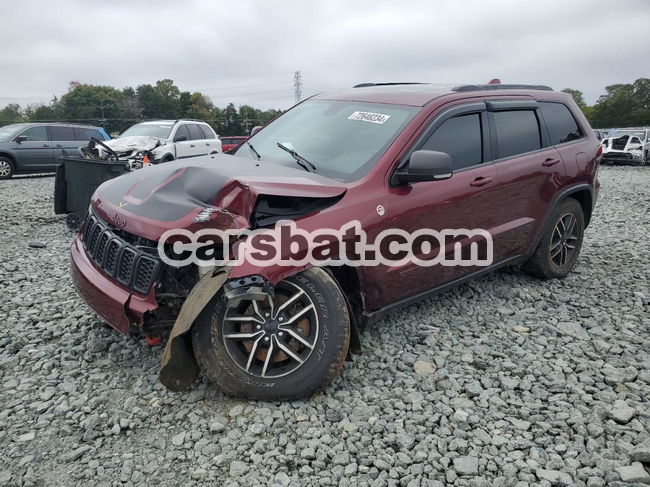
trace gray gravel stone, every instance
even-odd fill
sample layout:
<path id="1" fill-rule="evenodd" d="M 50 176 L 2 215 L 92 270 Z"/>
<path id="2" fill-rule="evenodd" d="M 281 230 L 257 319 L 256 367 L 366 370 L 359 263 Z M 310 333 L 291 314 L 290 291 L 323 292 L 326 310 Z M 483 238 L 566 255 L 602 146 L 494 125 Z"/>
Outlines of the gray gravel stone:
<path id="1" fill-rule="evenodd" d="M 630 459 L 634 462 L 638 462 L 650 464 L 650 446 L 639 446 L 633 449 L 630 453 Z"/>
<path id="2" fill-rule="evenodd" d="M 537 477 L 540 481 L 544 480 L 551 483 L 552 485 L 567 486 L 571 485 L 573 481 L 572 477 L 568 473 L 556 470 L 551 470 L 539 469 L 535 472 Z"/>
<path id="3" fill-rule="evenodd" d="M 624 482 L 637 483 L 650 484 L 650 475 L 644 468 L 642 464 L 638 462 L 635 462 L 628 466 L 617 467 L 616 470 L 619 474 L 622 481 Z"/>
<path id="4" fill-rule="evenodd" d="M 634 408 L 627 405 L 625 401 L 619 400 L 621 401 L 615 401 L 613 407 L 609 412 L 610 417 L 618 423 L 623 424 L 627 423 L 635 416 L 636 412 Z"/>
<path id="5" fill-rule="evenodd" d="M 461 456 L 453 459 L 453 467 L 456 473 L 460 475 L 478 475 L 478 470 L 479 462 L 477 457 L 469 456 Z"/>

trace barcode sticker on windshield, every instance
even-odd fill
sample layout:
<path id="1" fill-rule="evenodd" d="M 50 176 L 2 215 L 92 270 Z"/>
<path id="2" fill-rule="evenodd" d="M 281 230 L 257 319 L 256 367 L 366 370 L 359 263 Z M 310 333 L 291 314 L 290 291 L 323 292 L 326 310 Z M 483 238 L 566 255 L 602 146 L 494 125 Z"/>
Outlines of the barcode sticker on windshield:
<path id="1" fill-rule="evenodd" d="M 390 117 L 390 115 L 368 112 L 356 111 L 347 118 L 350 120 L 356 120 L 378 124 L 384 124 Z"/>

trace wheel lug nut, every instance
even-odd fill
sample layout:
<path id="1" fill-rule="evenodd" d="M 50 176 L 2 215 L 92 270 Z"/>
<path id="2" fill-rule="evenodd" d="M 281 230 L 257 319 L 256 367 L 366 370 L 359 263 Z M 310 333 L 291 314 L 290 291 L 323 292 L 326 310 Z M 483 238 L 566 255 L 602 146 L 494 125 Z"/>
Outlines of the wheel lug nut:
<path id="1" fill-rule="evenodd" d="M 277 334 L 281 337 L 283 336 L 283 332 L 281 331 Z"/>
<path id="2" fill-rule="evenodd" d="M 279 321 L 284 321 L 284 317 L 280 316 L 279 319 Z"/>
<path id="3" fill-rule="evenodd" d="M 270 315 L 267 311 L 265 314 L 265 317 L 269 317 Z"/>
<path id="4" fill-rule="evenodd" d="M 267 335 L 264 339 L 265 342 L 268 342 L 269 341 L 269 337 Z"/>
<path id="5" fill-rule="evenodd" d="M 260 330 L 262 328 L 261 325 L 258 324 L 256 327 L 257 330 Z"/>

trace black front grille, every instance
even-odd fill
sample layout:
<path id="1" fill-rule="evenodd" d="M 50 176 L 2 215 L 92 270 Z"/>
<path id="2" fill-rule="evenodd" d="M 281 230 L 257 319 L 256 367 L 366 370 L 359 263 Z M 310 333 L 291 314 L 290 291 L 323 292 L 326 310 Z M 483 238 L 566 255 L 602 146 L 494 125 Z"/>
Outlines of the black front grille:
<path id="1" fill-rule="evenodd" d="M 158 276 L 161 268 L 161 262 L 157 255 L 152 255 L 129 243 L 107 224 L 96 216 L 91 214 L 87 218 L 84 224 L 83 237 L 83 242 L 86 253 L 95 264 L 107 274 L 132 290 L 146 295 Z"/>

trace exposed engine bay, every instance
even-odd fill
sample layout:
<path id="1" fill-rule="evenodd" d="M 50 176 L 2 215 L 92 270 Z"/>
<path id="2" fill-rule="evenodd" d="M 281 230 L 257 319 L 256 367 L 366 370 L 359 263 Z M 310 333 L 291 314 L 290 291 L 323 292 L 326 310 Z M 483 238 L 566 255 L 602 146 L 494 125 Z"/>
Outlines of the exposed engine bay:
<path id="1" fill-rule="evenodd" d="M 85 159 L 111 161 L 127 161 L 132 169 L 138 169 L 149 163 L 155 164 L 159 161 L 157 157 L 156 150 L 164 145 L 160 138 L 145 136 L 129 136 L 105 141 L 101 141 L 92 137 L 87 146 L 80 149 Z"/>

